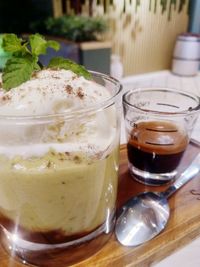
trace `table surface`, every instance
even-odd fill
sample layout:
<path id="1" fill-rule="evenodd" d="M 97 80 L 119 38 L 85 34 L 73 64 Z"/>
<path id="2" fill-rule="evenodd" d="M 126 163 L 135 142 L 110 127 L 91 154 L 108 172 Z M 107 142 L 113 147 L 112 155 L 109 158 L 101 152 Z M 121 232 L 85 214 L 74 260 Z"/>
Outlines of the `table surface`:
<path id="1" fill-rule="evenodd" d="M 199 205 L 200 201 L 196 195 L 193 195 L 191 190 L 196 190 L 200 193 L 200 175 L 199 175 L 182 188 L 174 195 L 170 199 L 171 217 L 166 229 L 157 237 L 143 245 L 135 248 L 129 248 L 121 246 L 116 240 L 114 233 L 109 241 L 98 253 L 86 260 L 73 266 L 80 267 L 88 266 L 93 267 L 106 267 L 110 266 L 121 267 L 144 267 L 149 266 L 153 263 L 160 261 L 163 258 L 171 254 L 173 251 L 190 242 L 198 235 L 200 235 L 200 212 Z M 150 190 L 159 191 L 164 190 L 166 186 L 158 187 L 149 187 L 136 182 L 130 176 L 127 166 L 126 146 L 122 145 L 120 153 L 120 168 L 119 189 L 117 206 L 119 207 L 128 199 L 132 196 L 140 192 Z M 198 152 L 200 148 L 195 145 L 190 145 L 184 156 L 181 164 L 179 170 L 180 171 L 185 168 Z M 20 267 L 25 266 L 20 263 L 18 263 L 7 255 L 1 247 L 0 252 L 0 267 Z M 59 264 L 59 267 L 67 266 Z"/>

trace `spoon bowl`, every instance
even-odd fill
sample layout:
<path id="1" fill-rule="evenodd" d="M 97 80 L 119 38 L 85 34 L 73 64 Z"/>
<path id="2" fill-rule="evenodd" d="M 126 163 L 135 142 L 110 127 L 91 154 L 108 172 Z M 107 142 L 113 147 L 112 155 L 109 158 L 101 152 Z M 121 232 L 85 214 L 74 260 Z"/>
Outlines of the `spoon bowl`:
<path id="1" fill-rule="evenodd" d="M 137 246 L 151 239 L 161 232 L 165 227 L 167 223 L 169 218 L 170 212 L 169 206 L 166 198 L 159 193 L 149 192 L 144 192 L 131 199 L 122 207 L 121 212 L 117 221 L 115 230 L 117 234 L 117 238 L 119 242 L 125 246 Z"/>
<path id="2" fill-rule="evenodd" d="M 125 246 L 137 246 L 142 244 L 150 240 L 159 234 L 165 228 L 170 216 L 170 210 L 167 199 L 181 187 L 197 175 L 200 171 L 200 152 L 197 157 L 193 161 L 190 166 L 186 169 L 176 181 L 163 192 L 146 192 L 139 194 L 127 201 L 119 211 L 119 216 L 116 223 L 115 231 L 116 237 L 121 244 Z"/>

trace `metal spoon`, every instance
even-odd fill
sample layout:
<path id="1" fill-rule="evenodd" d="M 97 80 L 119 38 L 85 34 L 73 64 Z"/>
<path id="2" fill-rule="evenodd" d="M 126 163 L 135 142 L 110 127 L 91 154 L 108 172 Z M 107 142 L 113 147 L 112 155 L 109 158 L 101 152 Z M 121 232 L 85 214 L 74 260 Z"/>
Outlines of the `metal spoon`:
<path id="1" fill-rule="evenodd" d="M 137 246 L 145 242 L 150 240 L 159 234 L 165 227 L 168 221 L 170 214 L 170 210 L 167 199 L 181 187 L 189 181 L 200 172 L 200 153 L 199 153 L 188 168 L 186 169 L 176 181 L 163 192 L 145 192 L 138 195 L 134 197 L 127 201 L 121 209 L 120 214 L 117 220 L 116 224 L 115 233 L 118 240 L 122 245 L 127 246 Z"/>

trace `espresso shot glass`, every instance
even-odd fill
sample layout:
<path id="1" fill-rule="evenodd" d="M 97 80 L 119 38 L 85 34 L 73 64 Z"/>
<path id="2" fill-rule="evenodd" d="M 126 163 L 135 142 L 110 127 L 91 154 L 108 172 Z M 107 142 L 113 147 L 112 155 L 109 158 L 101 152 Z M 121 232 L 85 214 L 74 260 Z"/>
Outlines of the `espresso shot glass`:
<path id="1" fill-rule="evenodd" d="M 170 182 L 175 179 L 177 172 L 177 168 L 186 149 L 189 143 L 192 131 L 200 110 L 200 98 L 195 95 L 173 89 L 163 88 L 139 88 L 130 90 L 123 95 L 123 102 L 125 125 L 125 129 L 127 141 L 128 164 L 131 175 L 135 180 L 148 185 L 162 185 Z"/>

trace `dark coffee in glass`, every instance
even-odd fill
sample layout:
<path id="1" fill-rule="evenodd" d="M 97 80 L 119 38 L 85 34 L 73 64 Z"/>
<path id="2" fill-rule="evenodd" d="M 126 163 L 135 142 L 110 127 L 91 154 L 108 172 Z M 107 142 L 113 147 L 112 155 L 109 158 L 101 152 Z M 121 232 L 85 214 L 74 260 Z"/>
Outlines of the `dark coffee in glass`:
<path id="1" fill-rule="evenodd" d="M 158 174 L 166 173 L 170 173 L 176 170 L 177 167 L 188 144 L 188 138 L 186 133 L 174 123 L 163 121 L 145 121 L 134 124 L 127 146 L 129 163 L 132 168 L 147 172 Z"/>
<path id="2" fill-rule="evenodd" d="M 166 88 L 133 88 L 125 93 L 123 96 L 123 104 L 125 124 L 125 131 L 127 139 L 128 163 L 130 172 L 133 178 L 145 184 L 152 185 L 160 185 L 168 183 L 174 180 L 178 173 L 178 166 L 189 142 L 191 134 L 200 111 L 200 98 L 188 92 L 188 93 L 181 90 Z"/>

